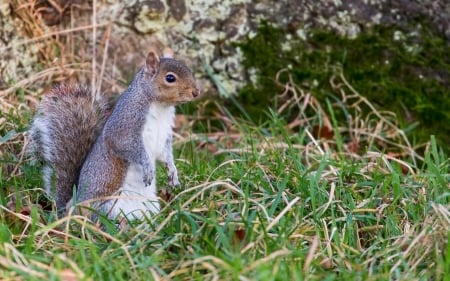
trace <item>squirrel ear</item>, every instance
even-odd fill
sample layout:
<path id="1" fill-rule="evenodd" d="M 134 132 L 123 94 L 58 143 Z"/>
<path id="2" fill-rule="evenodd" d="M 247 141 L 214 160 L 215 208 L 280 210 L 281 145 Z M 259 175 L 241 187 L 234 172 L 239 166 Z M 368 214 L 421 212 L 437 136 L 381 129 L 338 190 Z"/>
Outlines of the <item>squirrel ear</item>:
<path id="1" fill-rule="evenodd" d="M 167 47 L 163 50 L 163 58 L 169 58 L 173 59 L 174 57 L 174 52 L 171 48 Z"/>
<path id="2" fill-rule="evenodd" d="M 155 51 L 151 50 L 148 54 L 146 60 L 146 68 L 152 77 L 153 76 L 155 75 L 159 67 L 159 61 L 160 63 L 159 57 Z"/>

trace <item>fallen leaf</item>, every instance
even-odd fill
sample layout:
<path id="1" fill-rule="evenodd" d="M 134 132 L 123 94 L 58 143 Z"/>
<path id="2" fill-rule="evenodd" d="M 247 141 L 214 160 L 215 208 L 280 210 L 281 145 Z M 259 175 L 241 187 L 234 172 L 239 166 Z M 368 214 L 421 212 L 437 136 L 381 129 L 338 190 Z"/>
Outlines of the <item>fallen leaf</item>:
<path id="1" fill-rule="evenodd" d="M 326 126 L 324 126 L 320 127 L 319 125 L 315 125 L 313 128 L 313 133 L 312 131 L 313 136 L 317 139 L 324 138 L 322 139 L 333 140 L 334 138 L 334 133 L 332 129 Z"/>
<path id="2" fill-rule="evenodd" d="M 230 226 L 233 227 L 232 231 L 233 235 L 232 240 L 232 244 L 236 247 L 241 247 L 243 246 L 245 242 L 245 238 L 247 234 L 246 228 L 245 230 L 242 225 L 234 224 Z M 237 221 L 241 220 L 241 216 L 239 213 L 235 212 L 230 214 L 230 216 L 232 216 L 233 221 Z"/>
<path id="3" fill-rule="evenodd" d="M 347 142 L 347 147 L 349 150 L 351 152 L 355 154 L 359 154 L 360 150 L 360 146 L 357 140 L 356 139 L 352 139 L 348 144 Z"/>
<path id="4" fill-rule="evenodd" d="M 244 229 L 235 229 L 234 232 L 234 240 L 235 244 L 240 243 L 242 243 L 244 241 L 246 234 L 246 230 Z"/>
<path id="5" fill-rule="evenodd" d="M 80 275 L 79 277 L 76 273 L 69 269 L 65 269 L 61 271 L 61 276 L 60 274 L 61 280 L 66 281 L 75 281 L 80 280 L 82 279 Z"/>

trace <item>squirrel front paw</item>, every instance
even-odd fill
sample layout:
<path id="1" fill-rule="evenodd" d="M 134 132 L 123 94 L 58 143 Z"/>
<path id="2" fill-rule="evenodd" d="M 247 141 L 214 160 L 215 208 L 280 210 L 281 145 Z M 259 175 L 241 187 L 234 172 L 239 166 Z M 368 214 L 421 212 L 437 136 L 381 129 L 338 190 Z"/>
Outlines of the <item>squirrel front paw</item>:
<path id="1" fill-rule="evenodd" d="M 178 178 L 177 171 L 175 170 L 173 170 L 169 172 L 168 181 L 169 179 L 169 185 L 172 187 L 180 185 L 180 183 Z"/>
<path id="2" fill-rule="evenodd" d="M 155 172 L 154 173 L 153 169 L 149 168 L 150 169 L 144 169 L 144 172 L 143 181 L 145 185 L 146 186 L 152 185 L 151 184 L 154 178 Z"/>
<path id="3" fill-rule="evenodd" d="M 146 186 L 152 185 L 151 184 L 152 182 L 154 177 L 153 176 L 153 175 L 144 174 L 143 181 L 145 185 Z"/>

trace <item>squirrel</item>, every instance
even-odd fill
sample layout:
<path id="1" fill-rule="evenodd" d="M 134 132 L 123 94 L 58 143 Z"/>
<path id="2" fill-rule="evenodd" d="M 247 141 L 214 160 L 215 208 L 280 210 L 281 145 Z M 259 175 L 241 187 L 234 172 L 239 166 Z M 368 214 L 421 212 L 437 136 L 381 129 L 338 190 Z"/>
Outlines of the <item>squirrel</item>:
<path id="1" fill-rule="evenodd" d="M 88 87 L 62 85 L 56 86 L 43 97 L 30 129 L 30 137 L 34 154 L 44 162 L 43 175 L 46 192 L 50 197 L 54 196 L 58 212 L 67 206 L 79 203 L 107 216 L 110 220 L 121 216 L 140 219 L 159 211 L 159 205 L 156 188 L 156 160 L 163 162 L 168 170 L 169 186 L 180 185 L 172 151 L 172 128 L 174 124 L 175 106 L 190 101 L 199 96 L 200 92 L 192 71 L 182 62 L 173 58 L 173 51 L 167 48 L 161 58 L 152 49 L 147 55 L 144 66 L 138 71 L 128 88 L 119 98 L 113 109 L 108 104 L 102 96 L 92 94 Z"/>

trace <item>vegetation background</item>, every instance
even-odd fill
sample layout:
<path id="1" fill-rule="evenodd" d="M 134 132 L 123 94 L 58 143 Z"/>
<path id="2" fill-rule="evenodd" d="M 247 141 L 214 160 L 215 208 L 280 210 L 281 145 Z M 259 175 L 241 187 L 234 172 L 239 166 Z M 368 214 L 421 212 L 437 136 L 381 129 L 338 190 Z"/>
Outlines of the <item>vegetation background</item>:
<path id="1" fill-rule="evenodd" d="M 405 2 L 402 20 L 369 27 L 363 24 L 357 34 L 349 33 L 355 26 L 348 22 L 344 33 L 311 24 L 294 21 L 284 25 L 276 20 L 284 14 L 270 15 L 269 10 L 261 10 L 267 17 L 237 39 L 224 27 L 225 37 L 214 37 L 214 55 L 221 58 L 238 53 L 237 60 L 211 61 L 201 54 L 211 50 L 203 38 L 212 38 L 211 32 L 189 34 L 169 43 L 195 68 L 205 94 L 199 101 L 178 108 L 174 147 L 182 186 L 172 190 L 167 189 L 163 170 L 159 169 L 162 211 L 140 223 L 132 223 L 125 228 L 117 228 L 114 222 L 103 221 L 103 228 L 81 216 L 56 217 L 52 200 L 46 196 L 42 186 L 40 167 L 27 152 L 27 130 L 41 95 L 55 82 L 68 81 L 89 84 L 94 90 L 113 95 L 123 91 L 141 63 L 146 51 L 135 42 L 164 46 L 158 36 L 175 37 L 168 31 L 147 38 L 143 33 L 146 25 L 139 22 L 141 10 L 159 19 L 160 14 L 182 21 L 168 23 L 178 27 L 199 2 L 169 1 L 162 6 L 160 1 L 134 1 L 129 7 L 128 15 L 135 28 L 124 33 L 117 32 L 122 19 L 109 20 L 99 11 L 113 1 L 15 1 L 0 4 L 1 19 L 0 144 L 0 279 L 5 280 L 413 280 L 450 280 L 450 162 L 448 157 L 450 138 L 450 56 L 447 9 L 445 2 Z M 202 49 L 191 57 L 180 52 L 186 41 Z M 236 1 L 250 11 L 267 1 Z M 330 4 L 328 26 L 341 10 Z M 165 7 L 185 8 L 182 18 L 172 10 L 164 14 Z M 206 22 L 192 20 L 198 28 L 210 29 Z M 307 10 L 309 1 L 291 7 Z M 232 77 L 222 76 L 230 69 L 236 74 Z M 362 5 L 360 1 L 343 1 L 347 4 Z M 218 19 L 218 25 L 228 26 L 229 22 Z M 225 7 L 234 1 L 215 5 Z"/>

